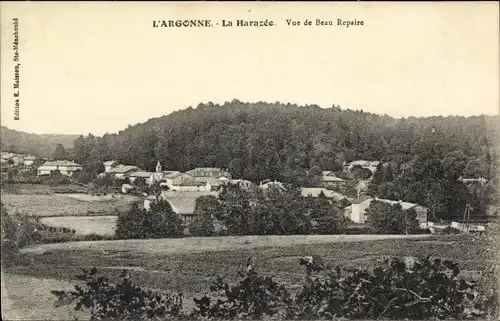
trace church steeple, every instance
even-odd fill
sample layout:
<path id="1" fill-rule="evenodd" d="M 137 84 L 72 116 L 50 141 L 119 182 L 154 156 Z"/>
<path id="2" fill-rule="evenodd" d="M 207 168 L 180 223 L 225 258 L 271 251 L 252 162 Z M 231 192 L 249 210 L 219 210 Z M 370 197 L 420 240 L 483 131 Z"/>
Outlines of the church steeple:
<path id="1" fill-rule="evenodd" d="M 161 172 L 162 170 L 162 168 L 160 163 L 158 160 L 156 167 L 156 172 Z"/>

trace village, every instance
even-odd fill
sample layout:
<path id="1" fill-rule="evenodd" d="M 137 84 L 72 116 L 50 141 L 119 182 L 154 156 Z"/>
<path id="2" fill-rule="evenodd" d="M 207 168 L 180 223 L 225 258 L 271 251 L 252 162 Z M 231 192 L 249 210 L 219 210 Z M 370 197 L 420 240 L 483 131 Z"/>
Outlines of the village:
<path id="1" fill-rule="evenodd" d="M 208 167 L 201 167 L 183 172 L 172 170 L 164 170 L 159 160 L 153 172 L 144 170 L 134 165 L 121 164 L 115 160 L 103 161 L 104 171 L 97 175 L 97 179 L 112 179 L 115 183 L 115 190 L 122 194 L 133 194 L 141 198 L 140 207 L 146 210 L 150 208 L 152 203 L 162 200 L 166 201 L 171 205 L 174 212 L 177 213 L 186 227 L 196 219 L 196 200 L 203 196 L 213 196 L 218 197 L 222 189 L 229 186 L 236 186 L 245 190 L 256 188 L 262 190 L 273 189 L 284 190 L 286 184 L 275 180 L 266 180 L 256 183 L 244 179 L 234 178 L 227 169 Z M 451 227 L 462 232 L 485 232 L 485 225 L 470 224 L 470 215 L 466 207 L 462 221 L 440 222 L 434 222 L 428 219 L 428 208 L 422 205 L 400 200 L 393 200 L 376 197 L 367 193 L 367 187 L 379 167 L 387 165 L 375 160 L 356 160 L 342 165 L 342 172 L 322 171 L 320 178 L 315 186 L 300 187 L 302 196 L 315 198 L 322 197 L 336 203 L 345 202 L 343 208 L 344 216 L 355 225 L 363 226 L 367 219 L 366 212 L 372 202 L 377 201 L 392 205 L 399 204 L 404 211 L 414 210 L 420 229 L 434 233 Z M 32 171 L 38 178 L 51 176 L 57 172 L 70 179 L 83 170 L 83 166 L 69 160 L 49 160 L 30 155 L 18 154 L 10 152 L 1 152 L 2 174 L 5 178 L 9 169 L 16 169 L 20 172 Z M 476 178 L 463 178 L 458 179 L 464 184 L 484 184 L 488 181 L 482 177 Z M 362 169 L 369 174 L 360 179 L 355 180 L 352 174 L 353 169 Z M 355 195 L 349 196 L 345 193 L 347 186 L 355 186 Z"/>

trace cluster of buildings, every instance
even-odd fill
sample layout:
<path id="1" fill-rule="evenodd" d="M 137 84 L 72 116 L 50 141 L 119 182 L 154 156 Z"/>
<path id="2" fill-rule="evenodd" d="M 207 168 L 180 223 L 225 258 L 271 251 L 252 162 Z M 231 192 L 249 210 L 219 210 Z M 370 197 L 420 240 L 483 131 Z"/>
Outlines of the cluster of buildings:
<path id="1" fill-rule="evenodd" d="M 65 160 L 56 160 L 54 161 L 47 161 L 37 168 L 37 175 L 40 176 L 50 175 L 53 172 L 57 170 L 62 174 L 66 176 L 71 176 L 77 171 L 83 170 L 83 167 L 81 165 L 71 161 Z"/>
<path id="2" fill-rule="evenodd" d="M 380 164 L 382 162 L 378 161 L 358 160 L 347 163 L 343 162 L 343 167 L 344 171 L 349 172 L 356 166 L 358 166 L 362 168 L 370 170 L 373 174 L 376 172 L 377 168 Z"/>
<path id="3" fill-rule="evenodd" d="M 158 161 L 154 172 L 149 172 L 141 169 L 136 166 L 119 164 L 117 161 L 104 161 L 105 171 L 97 176 L 102 177 L 109 175 L 117 179 L 127 180 L 133 184 L 141 177 L 147 185 L 151 185 L 157 182 L 162 186 L 167 187 L 169 191 L 186 192 L 208 192 L 217 190 L 222 186 L 228 184 L 236 184 L 244 187 L 248 187 L 252 185 L 251 181 L 236 179 L 232 179 L 231 175 L 226 169 L 206 167 L 197 168 L 184 172 L 177 171 L 163 170 L 159 161 Z"/>
<path id="4" fill-rule="evenodd" d="M 3 152 L 2 150 L 0 157 L 0 164 L 2 165 L 23 166 L 30 166 L 34 165 L 34 164 L 37 159 L 37 157 L 32 155 L 28 155 L 8 152 Z"/>
<path id="5" fill-rule="evenodd" d="M 185 223 L 189 223 L 195 216 L 196 200 L 202 196 L 214 196 L 218 198 L 220 187 L 227 185 L 237 185 L 244 188 L 251 188 L 254 184 L 248 180 L 234 179 L 228 171 L 222 168 L 200 167 L 185 172 L 164 170 L 158 161 L 154 172 L 145 171 L 134 165 L 124 165 L 112 160 L 104 162 L 104 172 L 99 174 L 98 177 L 111 176 L 116 179 L 127 180 L 122 187 L 122 192 L 126 193 L 133 188 L 137 179 L 143 179 L 148 186 L 158 182 L 167 189 L 158 195 L 151 195 L 145 196 L 143 205 L 146 210 L 150 209 L 151 203 L 161 199 L 169 202 L 174 212 L 178 213 Z M 350 198 L 332 190 L 344 187 L 352 181 L 349 177 L 351 170 L 358 166 L 369 170 L 374 174 L 380 164 L 379 161 L 359 160 L 343 164 L 344 178 L 338 177 L 333 171 L 323 171 L 321 177 L 321 187 L 304 187 L 301 191 L 303 197 L 324 197 L 336 202 L 346 199 L 351 204 L 343 209 L 345 216 L 355 223 L 363 224 L 367 221 L 366 212 L 372 202 L 377 201 L 384 202 L 392 205 L 399 204 L 404 211 L 415 210 L 420 227 L 425 228 L 434 227 L 433 223 L 427 220 L 428 207 L 408 202 L 380 199 L 366 195 L 358 194 L 358 198 Z M 68 160 L 60 160 L 54 161 L 42 159 L 29 155 L 1 152 L 1 165 L 7 164 L 10 166 L 33 167 L 37 160 L 43 162 L 37 169 L 37 176 L 48 175 L 57 170 L 63 175 L 72 176 L 74 172 L 84 169 L 81 165 Z M 265 190 L 272 187 L 285 188 L 281 182 L 267 180 L 260 183 L 257 187 Z M 459 178 L 464 184 L 479 183 L 484 184 L 488 181 L 483 178 Z"/>
<path id="6" fill-rule="evenodd" d="M 65 160 L 49 160 L 31 155 L 8 152 L 1 152 L 1 162 L 2 168 L 17 167 L 15 168 L 25 169 L 36 168 L 37 176 L 49 175 L 56 170 L 60 171 L 63 175 L 70 176 L 75 172 L 84 168 L 81 165 L 71 161 Z"/>

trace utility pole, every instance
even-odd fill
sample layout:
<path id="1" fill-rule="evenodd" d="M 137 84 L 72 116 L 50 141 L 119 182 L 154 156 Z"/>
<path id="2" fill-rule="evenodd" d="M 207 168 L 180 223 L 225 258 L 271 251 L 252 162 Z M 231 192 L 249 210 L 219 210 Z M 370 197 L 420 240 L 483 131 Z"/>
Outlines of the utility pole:
<path id="1" fill-rule="evenodd" d="M 463 218 L 462 227 L 462 232 L 464 232 L 464 231 L 468 233 L 469 232 L 470 224 L 470 203 L 467 203 L 465 207 Z"/>

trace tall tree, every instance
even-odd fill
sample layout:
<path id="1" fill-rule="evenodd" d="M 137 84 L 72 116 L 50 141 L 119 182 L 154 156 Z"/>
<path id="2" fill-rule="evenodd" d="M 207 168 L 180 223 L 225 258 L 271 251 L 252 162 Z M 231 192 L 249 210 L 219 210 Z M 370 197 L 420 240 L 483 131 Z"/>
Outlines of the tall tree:
<path id="1" fill-rule="evenodd" d="M 66 150 L 62 144 L 58 144 L 55 149 L 53 154 L 52 157 L 53 160 L 67 160 L 68 156 L 68 154 Z"/>
<path id="2" fill-rule="evenodd" d="M 378 201 L 373 201 L 366 211 L 367 218 L 366 222 L 372 229 L 375 233 L 382 234 L 410 234 L 418 228 L 418 223 L 416 219 L 416 214 L 414 210 L 407 211 L 403 210 L 400 204 L 393 205 Z"/>

